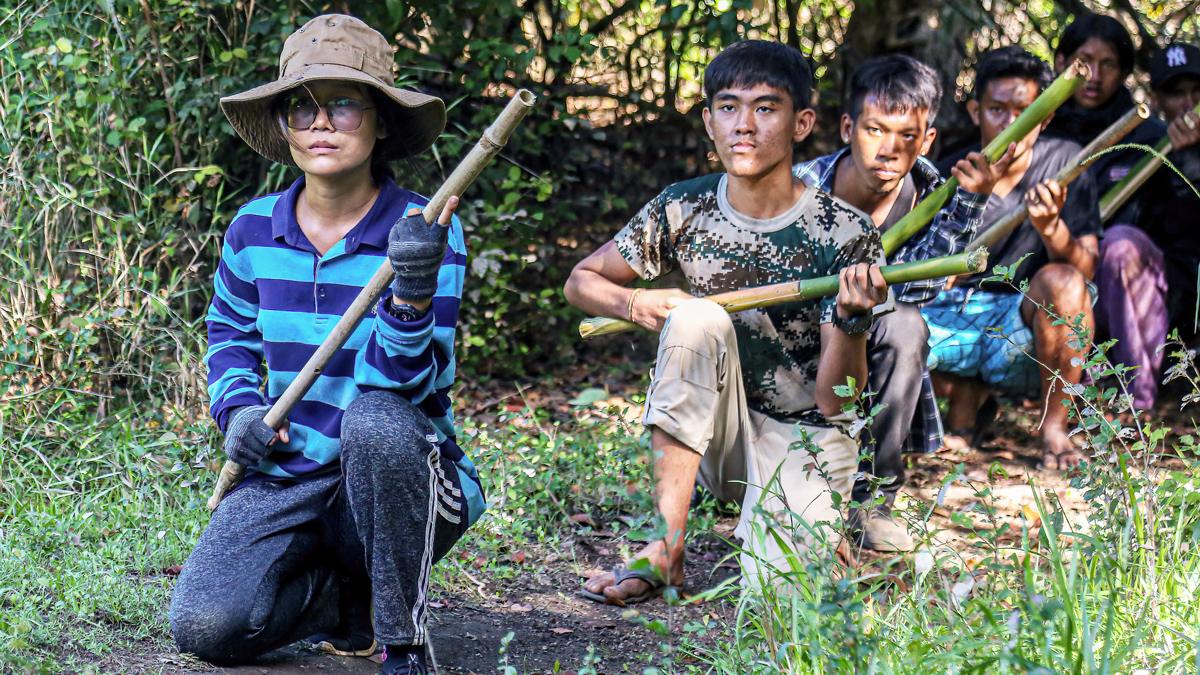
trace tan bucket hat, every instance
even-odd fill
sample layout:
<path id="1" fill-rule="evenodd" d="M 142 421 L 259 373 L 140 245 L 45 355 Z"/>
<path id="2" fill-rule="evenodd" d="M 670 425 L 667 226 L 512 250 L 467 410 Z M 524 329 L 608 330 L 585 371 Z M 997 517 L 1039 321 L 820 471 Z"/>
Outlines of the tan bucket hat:
<path id="1" fill-rule="evenodd" d="M 392 49 L 384 36 L 355 17 L 332 14 L 313 18 L 286 39 L 280 56 L 278 80 L 220 100 L 221 108 L 238 135 L 258 153 L 275 162 L 294 165 L 281 125 L 273 106 L 278 95 L 308 81 L 333 80 L 357 82 L 372 87 L 382 94 L 378 103 L 389 135 L 377 142 L 376 151 L 389 160 L 420 154 L 431 146 L 444 128 L 446 119 L 444 102 L 438 98 L 394 86 Z"/>

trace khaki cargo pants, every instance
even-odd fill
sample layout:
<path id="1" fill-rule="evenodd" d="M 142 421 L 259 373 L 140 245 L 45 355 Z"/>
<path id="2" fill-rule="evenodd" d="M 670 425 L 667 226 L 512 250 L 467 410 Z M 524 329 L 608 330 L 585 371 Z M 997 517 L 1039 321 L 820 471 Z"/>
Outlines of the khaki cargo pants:
<path id="1" fill-rule="evenodd" d="M 842 515 L 834 505 L 832 494 L 837 491 L 847 505 L 859 459 L 856 442 L 836 427 L 811 426 L 776 420 L 748 408 L 733 324 L 728 314 L 711 300 L 687 300 L 672 310 L 661 333 L 655 369 L 647 397 L 644 425 L 661 429 L 703 456 L 699 472 L 700 482 L 720 500 L 741 502 L 741 516 L 735 532 L 745 549 L 741 557 L 743 583 L 756 586 L 769 580 L 771 567 L 787 571 L 791 551 L 802 564 L 805 553 L 831 556 L 841 540 Z M 782 536 L 784 546 L 767 532 L 770 528 Z"/>

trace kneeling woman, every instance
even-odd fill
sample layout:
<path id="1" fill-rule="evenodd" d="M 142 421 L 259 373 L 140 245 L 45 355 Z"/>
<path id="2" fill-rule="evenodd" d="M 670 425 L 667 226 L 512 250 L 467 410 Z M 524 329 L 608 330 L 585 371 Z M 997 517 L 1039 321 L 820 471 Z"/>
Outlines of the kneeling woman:
<path id="1" fill-rule="evenodd" d="M 386 162 L 426 151 L 445 126 L 442 100 L 392 86 L 392 52 L 384 37 L 355 18 L 327 14 L 307 23 L 284 42 L 277 81 L 221 100 L 222 108 L 239 135 L 256 151 L 275 162 L 297 165 L 304 174 L 287 191 L 254 199 L 240 210 L 226 233 L 207 322 L 209 345 L 206 359 L 212 415 L 225 435 L 224 448 L 231 460 L 248 467 L 246 479 L 220 505 L 179 577 L 169 615 L 178 648 L 215 663 L 238 663 L 305 637 L 339 653 L 371 654 L 377 641 L 387 649 L 382 673 L 425 673 L 426 595 L 431 567 L 484 510 L 476 469 L 455 443 L 449 392 L 455 374 L 454 341 L 466 254 L 461 227 L 451 215 L 459 200 L 452 198 L 436 224 L 428 225 L 419 214 L 427 200 L 394 184 Z M 262 418 L 384 260 L 397 272 L 393 287 L 361 323 L 277 433 Z"/>

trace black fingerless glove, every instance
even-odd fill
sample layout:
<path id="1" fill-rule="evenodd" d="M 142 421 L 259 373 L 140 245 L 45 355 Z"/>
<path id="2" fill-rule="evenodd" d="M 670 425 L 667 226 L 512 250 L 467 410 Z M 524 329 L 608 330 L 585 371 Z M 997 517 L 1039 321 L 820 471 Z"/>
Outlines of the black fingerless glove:
<path id="1" fill-rule="evenodd" d="M 245 467 L 256 467 L 268 453 L 268 444 L 277 433 L 262 421 L 270 407 L 265 405 L 241 407 L 234 411 L 225 433 L 224 449 L 229 459 Z"/>
<path id="2" fill-rule="evenodd" d="M 392 289 L 394 296 L 403 300 L 424 301 L 432 298 L 437 289 L 438 274 L 444 255 L 448 237 L 448 226 L 427 223 L 421 214 L 400 218 L 392 227 L 388 239 L 387 255 L 395 274 Z"/>

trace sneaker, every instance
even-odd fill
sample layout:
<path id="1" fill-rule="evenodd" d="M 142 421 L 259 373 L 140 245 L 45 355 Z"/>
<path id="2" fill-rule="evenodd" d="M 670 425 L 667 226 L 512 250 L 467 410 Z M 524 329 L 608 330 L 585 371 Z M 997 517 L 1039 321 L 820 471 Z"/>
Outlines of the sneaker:
<path id="1" fill-rule="evenodd" d="M 424 646 L 406 647 L 385 647 L 383 651 L 383 661 L 380 668 L 380 675 L 426 675 L 431 672 L 425 657 Z"/>
<path id="2" fill-rule="evenodd" d="M 890 553 L 907 552 L 913 550 L 914 543 L 906 528 L 895 520 L 889 507 L 884 506 L 871 509 L 857 509 L 852 512 L 850 520 L 850 529 L 857 537 L 861 547 L 879 552 Z"/>
<path id="3" fill-rule="evenodd" d="M 340 580 L 341 601 L 339 609 L 339 621 L 337 627 L 328 632 L 312 635 L 305 640 L 318 650 L 331 655 L 349 657 L 369 657 L 375 654 L 379 647 L 374 638 L 369 582 L 357 577 Z"/>
<path id="4" fill-rule="evenodd" d="M 327 654 L 349 657 L 370 657 L 378 651 L 378 645 L 371 633 L 356 632 L 346 635 L 338 635 L 331 633 L 322 633 L 311 636 L 306 640 L 316 649 Z"/>

